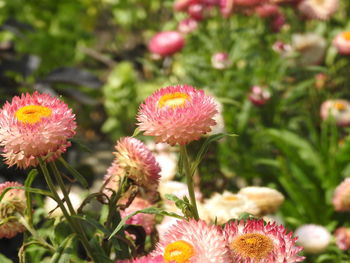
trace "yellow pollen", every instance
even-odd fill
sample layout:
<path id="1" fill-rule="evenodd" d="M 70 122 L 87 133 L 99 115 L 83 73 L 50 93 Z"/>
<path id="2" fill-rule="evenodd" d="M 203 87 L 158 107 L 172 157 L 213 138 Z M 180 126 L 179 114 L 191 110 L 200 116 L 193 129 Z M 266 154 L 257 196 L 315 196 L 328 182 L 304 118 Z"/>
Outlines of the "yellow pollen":
<path id="1" fill-rule="evenodd" d="M 235 196 L 228 196 L 223 199 L 230 201 L 235 201 L 239 199 Z"/>
<path id="2" fill-rule="evenodd" d="M 177 92 L 173 93 L 167 94 L 161 97 L 158 102 L 158 106 L 159 108 L 163 108 L 165 106 L 175 108 L 183 106 L 190 98 L 188 94 L 179 92 Z"/>
<path id="3" fill-rule="evenodd" d="M 52 110 L 49 108 L 44 106 L 36 105 L 28 105 L 18 109 L 15 113 L 15 115 L 20 122 L 31 124 L 34 124 L 40 121 L 44 117 L 48 117 L 52 114 Z"/>
<path id="4" fill-rule="evenodd" d="M 165 247 L 164 257 L 164 261 L 165 263 L 172 262 L 181 263 L 185 263 L 189 262 L 189 259 L 193 256 L 194 252 L 193 246 L 187 242 L 182 240 L 181 240 L 173 242 Z"/>
<path id="5" fill-rule="evenodd" d="M 339 102 L 335 102 L 334 105 L 335 108 L 340 111 L 345 110 L 346 107 L 345 107 L 344 103 Z"/>
<path id="6" fill-rule="evenodd" d="M 267 258 L 269 254 L 273 249 L 273 241 L 268 237 L 262 234 L 256 233 L 247 233 L 249 234 L 244 234 L 237 237 L 234 240 L 231 244 L 231 249 L 243 258 L 248 259 L 253 259 L 257 261 L 264 258 Z"/>
<path id="7" fill-rule="evenodd" d="M 346 31 L 342 33 L 343 38 L 348 41 L 350 41 L 350 31 Z"/>

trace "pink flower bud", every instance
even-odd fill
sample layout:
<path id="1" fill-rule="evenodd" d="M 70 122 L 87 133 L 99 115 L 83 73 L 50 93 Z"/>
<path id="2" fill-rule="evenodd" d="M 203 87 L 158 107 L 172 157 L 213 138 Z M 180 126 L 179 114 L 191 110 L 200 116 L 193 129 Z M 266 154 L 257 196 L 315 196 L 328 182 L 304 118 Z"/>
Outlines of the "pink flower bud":
<path id="1" fill-rule="evenodd" d="M 265 104 L 270 98 L 271 97 L 271 93 L 265 88 L 263 88 L 259 86 L 253 86 L 251 89 L 250 93 L 248 96 L 249 100 L 255 105 L 257 106 L 261 106 Z"/>
<path id="2" fill-rule="evenodd" d="M 350 228 L 342 227 L 338 227 L 340 228 L 337 228 L 334 234 L 335 238 L 336 244 L 339 248 L 340 249 L 345 251 L 350 249 Z"/>
<path id="3" fill-rule="evenodd" d="M 277 14 L 279 15 L 275 16 L 271 24 L 271 28 L 273 32 L 279 32 L 284 24 L 285 24 L 286 20 L 284 15 L 282 14 Z"/>
<path id="4" fill-rule="evenodd" d="M 220 52 L 216 53 L 212 56 L 211 61 L 213 68 L 218 69 L 224 69 L 228 68 L 232 64 L 229 58 L 229 55 L 225 52 Z"/>
<path id="5" fill-rule="evenodd" d="M 193 19 L 198 20 L 202 20 L 204 17 L 205 6 L 201 4 L 193 4 L 188 7 L 188 13 Z"/>
<path id="6" fill-rule="evenodd" d="M 190 33 L 194 31 L 198 28 L 198 24 L 197 20 L 196 20 L 192 18 L 186 18 L 179 22 L 178 27 L 178 31 L 184 34 L 186 34 Z"/>
<path id="7" fill-rule="evenodd" d="M 184 47 L 185 41 L 183 37 L 179 32 L 175 31 L 166 31 L 158 33 L 150 40 L 148 47 L 151 53 L 157 54 L 161 56 L 167 56 L 172 55 L 177 52 L 181 50 Z"/>

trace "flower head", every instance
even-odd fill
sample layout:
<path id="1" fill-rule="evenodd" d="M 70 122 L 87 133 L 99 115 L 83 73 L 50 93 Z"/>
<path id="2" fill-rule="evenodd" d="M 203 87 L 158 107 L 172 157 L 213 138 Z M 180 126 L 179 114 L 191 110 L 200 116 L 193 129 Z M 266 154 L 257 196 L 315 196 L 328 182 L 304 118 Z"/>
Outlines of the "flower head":
<path id="1" fill-rule="evenodd" d="M 320 115 L 323 120 L 325 120 L 329 118 L 330 117 L 334 117 L 335 121 L 338 126 L 348 126 L 350 123 L 350 102 L 346 100 L 342 99 L 336 99 L 334 100 L 327 100 L 323 102 L 320 108 Z"/>
<path id="2" fill-rule="evenodd" d="M 346 178 L 340 185 L 339 184 L 335 190 L 333 198 L 333 205 L 335 210 L 338 211 L 350 211 L 350 178 Z"/>
<path id="3" fill-rule="evenodd" d="M 155 216 L 156 215 L 150 214 L 139 213 L 130 218 L 126 221 L 127 224 L 138 225 L 142 226 L 144 229 L 147 235 L 148 235 L 152 233 L 155 225 Z M 136 197 L 133 201 L 130 206 L 128 206 L 125 210 L 121 211 L 121 215 L 123 218 L 130 214 L 139 210 L 151 207 L 151 204 L 146 200 L 139 197 Z"/>
<path id="4" fill-rule="evenodd" d="M 21 168 L 26 168 L 32 166 L 38 165 L 38 157 L 45 157 L 50 154 L 46 161 L 52 161 L 61 155 L 72 144 L 67 140 L 75 134 L 76 124 L 74 115 L 67 105 L 57 98 L 54 98 L 47 94 L 41 94 L 36 92 L 31 95 L 27 93 L 20 97 L 16 96 L 12 99 L 11 103 L 7 102 L 0 111 L 0 147 L 3 147 L 5 162 L 10 166 L 16 165 Z"/>
<path id="5" fill-rule="evenodd" d="M 338 6 L 338 0 L 303 0 L 298 6 L 299 9 L 302 14 L 309 18 L 314 19 L 326 20 L 337 10 Z"/>
<path id="6" fill-rule="evenodd" d="M 25 191 L 21 189 L 11 189 L 6 193 L 0 202 L 0 221 L 5 220 L 11 217 L 14 217 L 8 221 L 0 226 L 0 238 L 11 238 L 21 232 L 25 231 L 25 227 L 16 219 L 17 214 L 23 216 L 26 208 L 26 204 Z M 0 194 L 2 194 L 6 188 L 11 187 L 23 187 L 23 185 L 19 183 L 15 182 L 7 182 L 0 184 Z"/>
<path id="7" fill-rule="evenodd" d="M 278 191 L 274 189 L 266 187 L 262 187 L 252 186 L 250 187 L 246 187 L 241 189 L 241 190 L 237 193 L 245 196 L 256 204 L 260 211 L 260 214 L 266 214 L 275 213 L 280 206 L 283 202 L 284 200 L 284 196 Z"/>
<path id="8" fill-rule="evenodd" d="M 226 246 L 224 238 L 221 229 L 217 226 L 207 224 L 203 221 L 198 221 L 192 220 L 188 221 L 182 220 L 184 221 L 177 221 L 177 223 L 170 226 L 168 230 L 157 245 L 156 251 L 152 253 L 154 256 L 163 255 L 164 259 L 164 262 L 170 263 L 203 263 L 201 262 L 210 263 L 230 263 L 229 252 Z"/>
<path id="9" fill-rule="evenodd" d="M 226 69 L 230 67 L 232 63 L 229 57 L 229 54 L 225 52 L 218 52 L 214 54 L 213 54 L 211 58 L 211 63 L 213 67 L 213 68 L 223 70 L 221 69 Z"/>
<path id="10" fill-rule="evenodd" d="M 216 105 L 212 97 L 205 95 L 204 90 L 199 90 L 187 85 L 179 85 L 177 86 L 172 86 L 160 89 L 147 98 L 140 107 L 137 118 L 140 130 L 146 135 L 156 136 L 156 142 L 166 142 L 172 145 L 178 144 L 183 145 L 200 138 L 204 134 L 211 130 L 211 126 L 215 125 L 213 118 L 217 112 Z"/>
<path id="11" fill-rule="evenodd" d="M 179 51 L 184 47 L 185 43 L 185 41 L 183 37 L 179 32 L 175 31 L 165 31 L 163 32 L 157 33 L 150 41 L 148 47 L 151 52 L 158 55 L 163 56 L 169 56 Z"/>
<path id="12" fill-rule="evenodd" d="M 209 199 L 206 199 L 204 206 L 212 222 L 217 221 L 218 224 L 223 224 L 232 219 L 237 219 L 241 214 L 246 213 L 250 213 L 256 215 L 260 214 L 260 211 L 256 204 L 245 196 L 231 193 L 231 192 L 226 191 L 222 194 L 216 193 Z"/>
<path id="13" fill-rule="evenodd" d="M 156 191 L 158 184 L 160 169 L 159 165 L 156 160 L 152 153 L 146 146 L 144 143 L 137 139 L 132 137 L 124 137 L 118 141 L 115 147 L 116 152 L 114 153 L 116 157 L 115 161 L 117 165 L 122 171 L 123 175 L 127 176 L 134 181 L 137 185 L 145 187 L 147 190 Z"/>
<path id="14" fill-rule="evenodd" d="M 329 244 L 331 240 L 331 236 L 328 230 L 324 227 L 320 225 L 308 224 L 307 225 L 303 225 L 300 227 L 296 229 L 295 234 L 298 238 L 298 239 L 297 243 L 303 247 L 305 252 L 316 254 L 325 251 Z"/>
<path id="15" fill-rule="evenodd" d="M 187 34 L 195 31 L 198 27 L 198 21 L 192 18 L 186 18 L 182 20 L 179 23 L 177 28 L 179 32 L 184 33 L 182 34 Z"/>
<path id="16" fill-rule="evenodd" d="M 350 249 L 350 228 L 342 227 L 338 227 L 340 228 L 337 228 L 334 234 L 335 238 L 336 244 L 340 249 L 345 251 Z"/>
<path id="17" fill-rule="evenodd" d="M 255 105 L 257 106 L 261 106 L 265 104 L 271 98 L 271 94 L 269 90 L 266 88 L 265 88 L 258 86 L 252 86 L 250 92 L 248 96 L 249 100 Z"/>
<path id="18" fill-rule="evenodd" d="M 116 263 L 164 263 L 163 257 L 161 256 L 154 257 L 150 256 L 143 256 L 145 257 L 137 258 L 136 258 L 132 260 L 117 260 Z"/>
<path id="19" fill-rule="evenodd" d="M 340 54 L 346 55 L 350 55 L 350 31 L 344 31 L 346 32 L 342 32 L 336 36 L 334 40 L 333 39 L 333 44 L 336 48 Z"/>
<path id="20" fill-rule="evenodd" d="M 227 243 L 230 248 L 233 262 L 248 263 L 294 263 L 303 261 L 304 257 L 297 255 L 303 249 L 295 245 L 296 238 L 293 238 L 291 232 L 287 234 L 285 229 L 282 225 L 278 226 L 274 223 L 270 223 L 264 224 L 263 220 L 250 219 L 247 221 L 232 221 L 225 225 L 224 231 Z"/>

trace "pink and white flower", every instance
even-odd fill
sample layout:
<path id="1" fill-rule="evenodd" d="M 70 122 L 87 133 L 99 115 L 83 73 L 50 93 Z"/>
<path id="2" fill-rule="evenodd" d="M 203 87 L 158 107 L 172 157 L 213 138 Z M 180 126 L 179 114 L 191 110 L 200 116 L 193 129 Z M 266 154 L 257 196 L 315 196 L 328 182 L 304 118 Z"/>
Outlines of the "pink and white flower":
<path id="1" fill-rule="evenodd" d="M 217 107 L 212 97 L 206 95 L 203 90 L 197 90 L 191 86 L 185 85 L 180 85 L 176 86 L 172 86 L 160 89 L 147 98 L 143 104 L 141 104 L 137 117 L 139 128 L 146 135 L 155 136 L 156 142 L 165 142 L 171 145 L 179 144 L 184 145 L 194 140 L 198 140 L 202 135 L 211 131 L 211 126 L 216 124 L 213 118 L 217 112 Z"/>
<path id="2" fill-rule="evenodd" d="M 341 33 L 337 35 L 333 41 L 333 45 L 335 46 L 339 53 L 340 54 L 346 55 L 350 55 L 350 31 L 344 31 L 346 32 L 341 32 Z"/>
<path id="3" fill-rule="evenodd" d="M 350 228 L 344 227 L 340 227 L 338 228 L 337 228 L 334 234 L 336 244 L 340 249 L 345 251 L 350 249 Z"/>
<path id="4" fill-rule="evenodd" d="M 213 68 L 218 69 L 220 70 L 229 68 L 231 66 L 232 62 L 229 57 L 229 54 L 225 52 L 216 52 L 218 53 L 214 53 L 211 58 L 211 63 L 213 67 Z"/>
<path id="5" fill-rule="evenodd" d="M 299 9 L 302 14 L 309 18 L 314 19 L 326 20 L 329 19 L 331 15 L 335 13 L 337 9 L 339 4 L 339 0 L 303 0 L 298 6 Z"/>
<path id="6" fill-rule="evenodd" d="M 335 119 L 336 124 L 339 126 L 348 126 L 350 123 L 350 102 L 346 100 L 342 99 L 336 99 L 332 100 L 327 100 L 323 102 L 320 108 L 320 115 L 323 120 L 325 120 L 331 117 Z"/>
<path id="7" fill-rule="evenodd" d="M 22 94 L 21 97 L 15 96 L 11 102 L 6 102 L 0 111 L 0 147 L 3 147 L 3 155 L 5 158 L 5 163 L 11 166 L 16 165 L 20 168 L 26 168 L 38 165 L 38 158 L 50 156 L 45 160 L 52 161 L 59 157 L 72 144 L 67 140 L 75 135 L 76 124 L 75 121 L 75 116 L 65 103 L 47 94 L 41 94 L 36 92 L 32 94 Z"/>
<path id="8" fill-rule="evenodd" d="M 187 263 L 230 263 L 232 262 L 229 256 L 229 251 L 226 245 L 225 240 L 220 227 L 206 224 L 204 221 L 198 221 L 192 220 L 188 221 L 182 220 L 184 221 L 177 221 L 177 223 L 171 226 L 164 236 L 159 239 L 161 240 L 157 245 L 156 250 L 151 254 L 154 256 L 164 255 L 164 262 Z"/>
<path id="9" fill-rule="evenodd" d="M 303 249 L 295 245 L 297 238 L 292 238 L 292 232 L 287 233 L 286 229 L 281 225 L 279 226 L 274 223 L 270 223 L 264 224 L 263 220 L 248 219 L 248 221 L 232 221 L 225 225 L 224 232 L 227 244 L 229 246 L 231 253 L 231 259 L 233 262 L 248 263 L 289 263 L 302 262 L 305 258 L 297 254 Z"/>
<path id="10" fill-rule="evenodd" d="M 339 184 L 335 190 L 333 198 L 333 205 L 335 210 L 338 211 L 350 211 L 350 178 L 346 178 L 340 185 Z"/>
<path id="11" fill-rule="evenodd" d="M 153 36 L 148 45 L 148 49 L 153 53 L 162 56 L 170 56 L 176 53 L 181 50 L 184 46 L 185 44 L 185 40 L 181 34 L 179 32 L 175 31 L 165 31 L 163 32 L 158 33 L 154 36 Z"/>

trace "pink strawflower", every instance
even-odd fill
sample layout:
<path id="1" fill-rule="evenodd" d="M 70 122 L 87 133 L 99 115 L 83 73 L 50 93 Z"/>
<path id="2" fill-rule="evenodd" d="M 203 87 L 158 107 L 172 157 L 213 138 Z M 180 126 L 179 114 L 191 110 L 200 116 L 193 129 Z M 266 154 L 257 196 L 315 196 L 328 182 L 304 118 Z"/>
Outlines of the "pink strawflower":
<path id="1" fill-rule="evenodd" d="M 338 211 L 350 211 L 350 178 L 346 178 L 340 185 L 339 184 L 335 190 L 333 198 L 333 205 L 335 210 Z"/>
<path id="2" fill-rule="evenodd" d="M 10 217 L 23 216 L 26 208 L 26 204 L 25 191 L 21 189 L 11 189 L 6 193 L 0 203 L 0 221 L 5 220 Z M 17 235 L 17 234 L 25 231 L 25 227 L 16 219 L 11 219 L 0 226 L 0 238 L 11 238 Z M 0 184 L 0 194 L 2 194 L 6 188 L 11 187 L 23 187 L 23 185 L 19 183 L 15 182 L 7 182 Z"/>
<path id="3" fill-rule="evenodd" d="M 151 257 L 153 256 L 143 256 L 145 257 L 138 258 L 131 260 L 117 260 L 116 263 L 164 263 L 163 256 Z"/>
<path id="4" fill-rule="evenodd" d="M 267 2 L 269 0 L 234 0 L 234 4 L 240 6 L 253 6 L 263 4 Z"/>
<path id="5" fill-rule="evenodd" d="M 213 68 L 223 70 L 221 69 L 226 69 L 230 67 L 232 63 L 229 57 L 229 54 L 225 52 L 218 52 L 214 54 L 213 54 L 211 58 L 211 63 L 213 67 Z"/>
<path id="6" fill-rule="evenodd" d="M 147 235 L 149 235 L 153 232 L 155 224 L 155 215 L 153 214 L 149 214 L 139 213 L 130 218 L 126 221 L 127 224 L 138 225 L 142 226 L 144 229 Z M 148 208 L 152 206 L 148 201 L 139 197 L 136 197 L 133 201 L 130 206 L 125 209 L 126 210 L 120 212 L 122 217 L 123 218 L 132 213 L 142 209 Z"/>
<path id="7" fill-rule="evenodd" d="M 163 255 L 165 262 L 182 263 L 230 263 L 232 262 L 229 257 L 229 251 L 225 244 L 225 240 L 220 227 L 206 224 L 204 221 L 198 221 L 192 220 L 188 221 L 182 220 L 184 221 L 177 221 L 177 223 L 171 226 L 167 232 L 161 239 L 152 255 L 156 256 Z"/>
<path id="8" fill-rule="evenodd" d="M 323 102 L 320 108 L 320 115 L 323 120 L 325 120 L 329 118 L 330 117 L 334 118 L 337 125 L 340 126 L 346 126 L 350 125 L 350 102 L 346 100 L 340 99 L 336 99 L 334 100 L 327 100 Z"/>
<path id="9" fill-rule="evenodd" d="M 230 17 L 233 11 L 234 5 L 234 0 L 220 0 L 220 11 L 223 17 L 227 18 Z"/>
<path id="10" fill-rule="evenodd" d="M 350 228 L 342 227 L 338 227 L 340 228 L 337 228 L 334 234 L 335 238 L 336 244 L 340 249 L 345 251 L 350 249 Z"/>
<path id="11" fill-rule="evenodd" d="M 201 0 L 176 0 L 174 3 L 174 7 L 175 11 L 181 11 L 186 12 L 188 8 L 190 5 L 198 3 Z"/>
<path id="12" fill-rule="evenodd" d="M 21 168 L 25 168 L 38 165 L 38 158 L 49 156 L 46 161 L 52 161 L 61 155 L 72 144 L 67 140 L 75 135 L 76 124 L 75 121 L 75 116 L 65 103 L 47 94 L 41 94 L 37 92 L 31 94 L 22 94 L 21 97 L 16 96 L 12 99 L 11 103 L 7 102 L 0 111 L 0 144 L 3 148 L 4 153 L 2 154 L 5 158 L 5 163 L 11 166 L 16 165 Z"/>
<path id="13" fill-rule="evenodd" d="M 271 30 L 274 32 L 279 32 L 285 24 L 286 23 L 286 19 L 284 15 L 282 13 L 278 13 L 280 14 L 275 15 L 272 20 L 271 23 Z"/>
<path id="14" fill-rule="evenodd" d="M 255 8 L 255 10 L 258 15 L 259 16 L 263 18 L 272 17 L 273 17 L 280 14 L 280 10 L 278 5 L 274 4 L 267 3 L 259 6 Z"/>
<path id="15" fill-rule="evenodd" d="M 183 145 L 200 138 L 204 134 L 211 131 L 211 127 L 217 123 L 212 119 L 217 112 L 217 107 L 212 97 L 205 95 L 204 90 L 197 90 L 191 86 L 185 85 L 179 85 L 177 86 L 170 86 L 157 91 L 147 98 L 144 103 L 140 106 L 137 118 L 140 130 L 146 135 L 155 136 L 156 142 L 165 142 L 171 145 L 179 144 Z"/>
<path id="16" fill-rule="evenodd" d="M 157 33 L 150 41 L 148 47 L 149 51 L 153 53 L 162 56 L 169 56 L 179 51 L 184 47 L 185 43 L 185 41 L 183 37 L 179 32 L 175 31 L 165 31 L 163 32 Z"/>
<path id="17" fill-rule="evenodd" d="M 192 18 L 188 18 L 181 20 L 178 25 L 178 31 L 184 34 L 187 34 L 193 32 L 198 28 L 198 24 L 197 20 L 196 20 Z"/>
<path id="18" fill-rule="evenodd" d="M 261 106 L 265 104 L 271 98 L 271 94 L 269 90 L 266 88 L 265 88 L 258 86 L 253 86 L 252 85 L 251 90 L 248 96 L 249 100 L 255 105 L 257 106 Z"/>
<path id="19" fill-rule="evenodd" d="M 286 230 L 282 225 L 278 226 L 275 222 L 265 224 L 263 220 L 250 219 L 245 222 L 244 220 L 238 221 L 232 221 L 225 225 L 224 232 L 227 244 L 230 248 L 232 260 L 233 262 L 248 263 L 289 263 L 302 262 L 305 258 L 297 254 L 303 249 L 295 245 L 297 238 L 293 238 L 291 232 L 287 234 Z"/>
<path id="20" fill-rule="evenodd" d="M 339 0 L 303 0 L 298 6 L 299 9 L 302 14 L 309 18 L 314 19 L 326 20 L 329 19 L 332 14 L 337 10 L 339 2 Z"/>
<path id="21" fill-rule="evenodd" d="M 345 55 L 350 55 L 350 31 L 344 31 L 346 32 L 341 32 L 341 33 L 337 35 L 333 41 L 333 45 L 335 46 L 338 51 L 338 53 Z"/>
<path id="22" fill-rule="evenodd" d="M 145 187 L 147 190 L 156 191 L 159 182 L 160 174 L 160 167 L 151 151 L 148 149 L 144 143 L 137 139 L 132 137 L 124 137 L 118 141 L 115 147 L 116 151 L 115 153 L 116 158 L 115 160 L 119 168 L 123 170 L 122 173 L 127 176 L 131 179 L 138 185 Z"/>
<path id="23" fill-rule="evenodd" d="M 197 3 L 196 4 L 192 4 L 189 6 L 187 11 L 191 18 L 192 18 L 198 21 L 202 20 L 204 18 L 205 6 L 203 4 Z"/>

